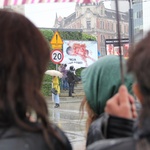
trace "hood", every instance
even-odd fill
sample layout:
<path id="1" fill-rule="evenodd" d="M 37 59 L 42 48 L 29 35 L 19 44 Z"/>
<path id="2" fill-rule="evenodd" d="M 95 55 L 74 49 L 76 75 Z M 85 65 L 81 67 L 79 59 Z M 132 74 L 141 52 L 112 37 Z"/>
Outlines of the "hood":
<path id="1" fill-rule="evenodd" d="M 83 87 L 85 94 L 87 100 L 90 106 L 96 114 L 100 115 L 100 114 L 104 112 L 105 104 L 106 106 L 106 101 L 109 99 L 118 92 L 118 90 L 121 84 L 120 69 L 120 63 L 119 59 L 121 59 L 117 56 L 109 55 L 110 56 L 105 56 L 101 58 L 97 61 L 82 71 L 81 76 Z M 131 74 L 127 74 L 126 71 L 126 62 L 123 58 L 124 77 L 124 83 L 126 86 L 130 94 L 133 94 L 132 91 L 133 78 Z"/>

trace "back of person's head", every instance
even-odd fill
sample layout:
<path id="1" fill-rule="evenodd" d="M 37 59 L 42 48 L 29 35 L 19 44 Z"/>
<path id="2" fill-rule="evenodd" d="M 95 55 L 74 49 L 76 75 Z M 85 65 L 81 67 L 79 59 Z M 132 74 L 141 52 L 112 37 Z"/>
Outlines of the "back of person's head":
<path id="1" fill-rule="evenodd" d="M 42 99 L 40 92 L 41 84 L 44 72 L 45 72 L 49 58 L 49 48 L 47 43 L 42 35 L 36 27 L 27 19 L 23 16 L 14 12 L 4 10 L 0 10 L 0 51 L 0 68 L 1 72 L 0 77 L 0 86 L 1 90 L 0 95 L 0 100 L 3 105 L 1 105 L 4 114 L 6 113 L 6 118 L 13 124 L 20 120 L 24 119 L 26 116 L 26 111 L 28 111 L 28 108 L 35 108 L 38 113 L 42 113 L 37 108 L 39 101 L 42 103 L 40 107 L 44 109 L 44 114 L 47 114 L 47 110 L 45 104 Z M 5 112 L 9 109 L 7 113 Z"/>
<path id="2" fill-rule="evenodd" d="M 49 125 L 48 116 L 48 111 L 46 103 L 40 91 L 43 77 L 45 71 L 49 60 L 49 47 L 48 43 L 45 39 L 41 33 L 28 19 L 22 15 L 17 13 L 5 10 L 0 10 L 0 71 L 1 69 L 0 78 L 0 121 L 2 122 L 2 118 L 11 126 L 16 125 L 20 127 L 29 131 L 43 131 L 44 135 L 48 137 L 48 130 L 51 129 L 51 133 L 55 136 L 57 136 Z M 27 117 L 27 113 L 29 115 L 32 111 L 35 112 L 37 119 L 43 126 L 32 126 L 28 123 L 31 120 Z M 51 143 L 48 144 L 51 146 Z"/>
<path id="3" fill-rule="evenodd" d="M 70 66 L 70 71 L 74 71 L 74 69 L 75 71 L 74 66 Z"/>
<path id="4" fill-rule="evenodd" d="M 149 123 L 148 118 L 150 118 L 150 68 L 149 70 L 150 62 L 150 32 L 149 32 L 146 37 L 139 42 L 134 48 L 129 51 L 131 51 L 127 65 L 128 65 L 128 71 L 133 73 L 135 76 L 138 87 L 138 93 L 134 93 L 139 95 L 136 96 L 139 96 L 140 94 L 140 97 L 138 97 L 141 101 L 144 109 L 142 109 L 142 112 L 140 117 L 141 119 L 140 125 L 144 125 L 145 130 L 149 130 Z"/>
<path id="5" fill-rule="evenodd" d="M 118 56 L 108 55 L 110 56 L 105 56 L 101 58 L 93 64 L 88 67 L 82 71 L 81 76 L 83 87 L 85 94 L 86 100 L 89 106 L 95 114 L 97 117 L 103 113 L 107 100 L 109 99 L 117 93 L 119 88 L 121 84 L 120 65 L 119 57 Z M 125 65 L 126 67 L 126 62 L 123 58 L 123 63 L 125 75 L 124 77 L 125 84 L 128 89 L 131 94 L 132 92 L 132 87 L 133 79 L 131 75 L 127 75 Z"/>

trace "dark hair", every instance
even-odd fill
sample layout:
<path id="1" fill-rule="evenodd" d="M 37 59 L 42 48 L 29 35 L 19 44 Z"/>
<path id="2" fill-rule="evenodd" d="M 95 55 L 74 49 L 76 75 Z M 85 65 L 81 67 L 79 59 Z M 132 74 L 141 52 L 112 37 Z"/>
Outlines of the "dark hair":
<path id="1" fill-rule="evenodd" d="M 149 125 L 146 124 L 149 123 L 146 119 L 150 117 L 150 68 L 149 70 L 150 62 L 150 32 L 149 32 L 146 37 L 139 42 L 133 49 L 130 49 L 130 56 L 127 64 L 128 66 L 128 71 L 134 73 L 140 89 L 140 93 L 141 92 L 143 97 L 143 101 L 142 103 L 143 107 L 140 118 L 141 122 L 140 122 L 144 127 L 145 129 L 149 128 Z M 147 123 L 145 123 L 146 121 Z"/>
<path id="2" fill-rule="evenodd" d="M 74 66 L 70 66 L 70 70 L 72 71 L 76 71 L 75 70 Z"/>
<path id="3" fill-rule="evenodd" d="M 9 125 L 9 126 L 16 125 L 20 127 L 29 131 L 42 131 L 46 141 L 49 147 L 53 149 L 53 144 L 49 139 L 49 133 L 55 137 L 59 140 L 63 148 L 63 143 L 57 134 L 54 130 L 48 119 L 48 111 L 46 103 L 40 91 L 42 81 L 44 73 L 46 69 L 49 59 L 49 47 L 48 43 L 38 29 L 25 17 L 23 15 L 5 10 L 0 10 L 0 119 L 4 118 Z M 33 126 L 29 123 L 30 121 L 26 114 L 31 114 L 31 111 L 35 112 L 37 118 L 36 121 L 41 123 L 41 126 L 37 125 L 38 126 Z"/>

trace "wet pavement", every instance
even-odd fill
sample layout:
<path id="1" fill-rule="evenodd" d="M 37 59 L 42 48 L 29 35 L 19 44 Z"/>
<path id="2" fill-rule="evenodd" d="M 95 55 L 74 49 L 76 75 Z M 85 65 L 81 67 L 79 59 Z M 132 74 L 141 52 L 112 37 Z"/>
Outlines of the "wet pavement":
<path id="1" fill-rule="evenodd" d="M 50 120 L 54 123 L 58 125 L 65 133 L 69 139 L 72 145 L 73 149 L 74 150 L 85 150 L 85 130 L 86 112 L 83 119 L 81 119 L 81 114 L 79 110 L 80 105 L 82 98 L 80 97 L 81 98 L 73 97 L 75 98 L 70 97 L 62 98 L 61 97 L 60 106 L 59 108 L 54 108 L 54 103 L 51 98 L 52 97 L 46 98 L 47 100 L 49 110 L 50 114 Z"/>

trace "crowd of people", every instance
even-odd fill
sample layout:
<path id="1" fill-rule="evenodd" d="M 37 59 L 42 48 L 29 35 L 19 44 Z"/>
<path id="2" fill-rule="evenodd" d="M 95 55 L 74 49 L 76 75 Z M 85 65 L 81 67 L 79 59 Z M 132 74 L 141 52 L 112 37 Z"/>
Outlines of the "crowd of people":
<path id="1" fill-rule="evenodd" d="M 48 109 L 46 102 L 41 93 L 41 87 L 42 81 L 49 59 L 49 45 L 39 30 L 27 18 L 20 14 L 6 10 L 0 10 L 0 69 L 0 132 L 0 149 L 11 150 L 9 149 L 16 150 L 33 149 L 40 150 L 71 150 L 72 148 L 71 144 L 64 132 L 49 120 Z M 87 123 L 87 138 L 86 149 L 89 150 L 149 150 L 150 148 L 150 93 L 150 73 L 149 69 L 150 63 L 150 31 L 139 43 L 130 49 L 130 55 L 128 60 L 123 60 L 124 76 L 124 85 L 121 84 L 120 75 L 119 59 L 118 56 L 105 56 L 84 70 L 81 75 L 85 96 L 81 104 L 81 110 L 86 109 L 88 114 Z M 72 81 L 68 80 L 75 70 L 71 68 L 66 74 L 68 77 L 67 81 L 69 90 L 69 96 L 72 96 L 73 90 Z M 58 86 L 58 81 L 56 77 L 53 77 L 54 86 Z M 59 106 L 59 100 L 57 96 L 56 108 Z M 31 118 L 34 112 L 35 116 L 34 122 Z M 64 89 L 68 88 L 65 84 Z M 137 113 L 137 108 L 139 109 Z"/>
<path id="2" fill-rule="evenodd" d="M 52 94 L 52 98 L 55 104 L 54 108 L 59 108 L 60 106 L 60 99 L 59 95 L 61 91 L 62 90 L 66 90 L 64 91 L 68 90 L 68 96 L 71 97 L 75 97 L 71 94 L 75 93 L 74 90 L 74 86 L 77 80 L 75 79 L 77 78 L 75 74 L 75 70 L 73 66 L 72 67 L 71 65 L 69 70 L 66 69 L 67 65 L 68 64 L 62 64 L 59 66 L 59 70 L 62 74 L 62 78 L 61 76 L 60 80 L 58 76 L 52 76 L 52 91 L 51 89 Z"/>

